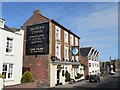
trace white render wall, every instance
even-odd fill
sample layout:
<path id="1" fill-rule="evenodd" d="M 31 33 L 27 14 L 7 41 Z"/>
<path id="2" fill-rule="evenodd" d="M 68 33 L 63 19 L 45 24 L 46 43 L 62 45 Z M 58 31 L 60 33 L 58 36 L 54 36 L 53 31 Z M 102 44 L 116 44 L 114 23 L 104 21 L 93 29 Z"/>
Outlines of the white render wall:
<path id="1" fill-rule="evenodd" d="M 4 79 L 0 78 L 0 90 L 2 90 L 3 86 L 3 80 Z"/>
<path id="2" fill-rule="evenodd" d="M 16 32 L 20 34 L 15 34 L 15 33 L 0 29 L 0 42 L 3 44 L 0 44 L 0 73 L 2 73 L 3 63 L 8 63 L 13 64 L 13 78 L 10 80 L 5 80 L 5 86 L 11 85 L 20 84 L 20 80 L 22 76 L 22 66 L 23 50 L 23 41 L 24 31 L 22 30 L 19 31 L 21 32 Z M 6 47 L 7 41 L 7 37 L 12 38 L 13 38 L 13 53 L 11 54 L 6 53 Z"/>
<path id="3" fill-rule="evenodd" d="M 88 63 L 89 61 L 88 65 L 88 67 L 90 62 L 91 64 L 91 68 L 90 66 L 89 68 L 89 76 L 91 71 L 92 76 L 94 74 L 96 74 L 100 73 L 100 68 L 99 61 L 97 61 L 89 60 Z M 95 66 L 95 63 L 99 65 L 97 66 Z M 92 65 L 93 63 L 94 65 L 93 67 Z M 93 70 L 94 72 L 95 73 L 92 72 Z M 98 72 L 95 72 L 96 71 Z"/>

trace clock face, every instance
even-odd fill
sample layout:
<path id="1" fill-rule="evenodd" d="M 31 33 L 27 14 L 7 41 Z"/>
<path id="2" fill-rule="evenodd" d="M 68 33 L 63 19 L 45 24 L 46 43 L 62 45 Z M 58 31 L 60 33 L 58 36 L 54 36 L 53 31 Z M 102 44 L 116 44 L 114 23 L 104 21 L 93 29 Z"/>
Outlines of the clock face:
<path id="1" fill-rule="evenodd" d="M 72 49 L 72 53 L 73 55 L 77 55 L 78 53 L 78 48 L 77 47 L 73 47 Z"/>

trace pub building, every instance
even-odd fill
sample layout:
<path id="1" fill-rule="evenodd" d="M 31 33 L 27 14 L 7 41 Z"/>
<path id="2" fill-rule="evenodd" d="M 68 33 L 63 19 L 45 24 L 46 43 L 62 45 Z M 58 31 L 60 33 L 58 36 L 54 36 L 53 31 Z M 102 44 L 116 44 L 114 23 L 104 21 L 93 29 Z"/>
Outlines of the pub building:
<path id="1" fill-rule="evenodd" d="M 84 79 L 84 71 L 83 67 L 80 62 L 79 50 L 80 44 L 80 37 L 75 34 L 60 24 L 54 20 L 41 15 L 40 10 L 35 10 L 34 12 L 33 10 L 33 15 L 24 23 L 22 27 L 25 31 L 24 46 L 23 69 L 23 73 L 27 70 L 29 70 L 32 74 L 34 79 L 38 81 L 38 80 L 41 81 L 50 87 L 54 87 L 54 86 L 66 84 L 68 83 L 67 79 L 69 79 L 68 74 L 69 73 L 70 74 L 70 78 L 74 79 L 76 81 L 83 79 Z M 67 76 L 66 74 L 67 72 Z"/>

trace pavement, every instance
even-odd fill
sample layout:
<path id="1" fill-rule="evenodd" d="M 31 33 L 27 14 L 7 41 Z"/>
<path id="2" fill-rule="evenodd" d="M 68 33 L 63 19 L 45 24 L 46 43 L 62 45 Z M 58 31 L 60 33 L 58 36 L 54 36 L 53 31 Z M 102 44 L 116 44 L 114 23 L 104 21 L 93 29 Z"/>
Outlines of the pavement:
<path id="1" fill-rule="evenodd" d="M 74 86 L 81 85 L 86 83 L 85 80 L 81 80 L 83 81 L 78 81 L 74 83 L 70 84 L 59 85 L 54 87 L 55 88 L 74 88 Z"/>
<path id="2" fill-rule="evenodd" d="M 55 86 L 54 88 L 75 88 L 77 86 L 81 86 L 89 82 L 88 80 L 80 80 L 82 81 L 78 81 L 74 83 L 70 84 L 69 83 L 67 84 Z M 104 75 L 100 77 L 101 79 L 102 80 L 103 80 L 107 77 L 109 77 L 109 75 Z"/>

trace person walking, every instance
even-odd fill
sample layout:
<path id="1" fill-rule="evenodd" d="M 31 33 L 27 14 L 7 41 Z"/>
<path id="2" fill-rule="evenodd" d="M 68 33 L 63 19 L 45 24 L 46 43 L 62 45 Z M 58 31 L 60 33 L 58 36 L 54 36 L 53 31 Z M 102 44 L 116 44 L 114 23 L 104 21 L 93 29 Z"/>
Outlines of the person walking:
<path id="1" fill-rule="evenodd" d="M 99 83 L 100 81 L 100 74 L 98 72 L 97 79 Z"/>

